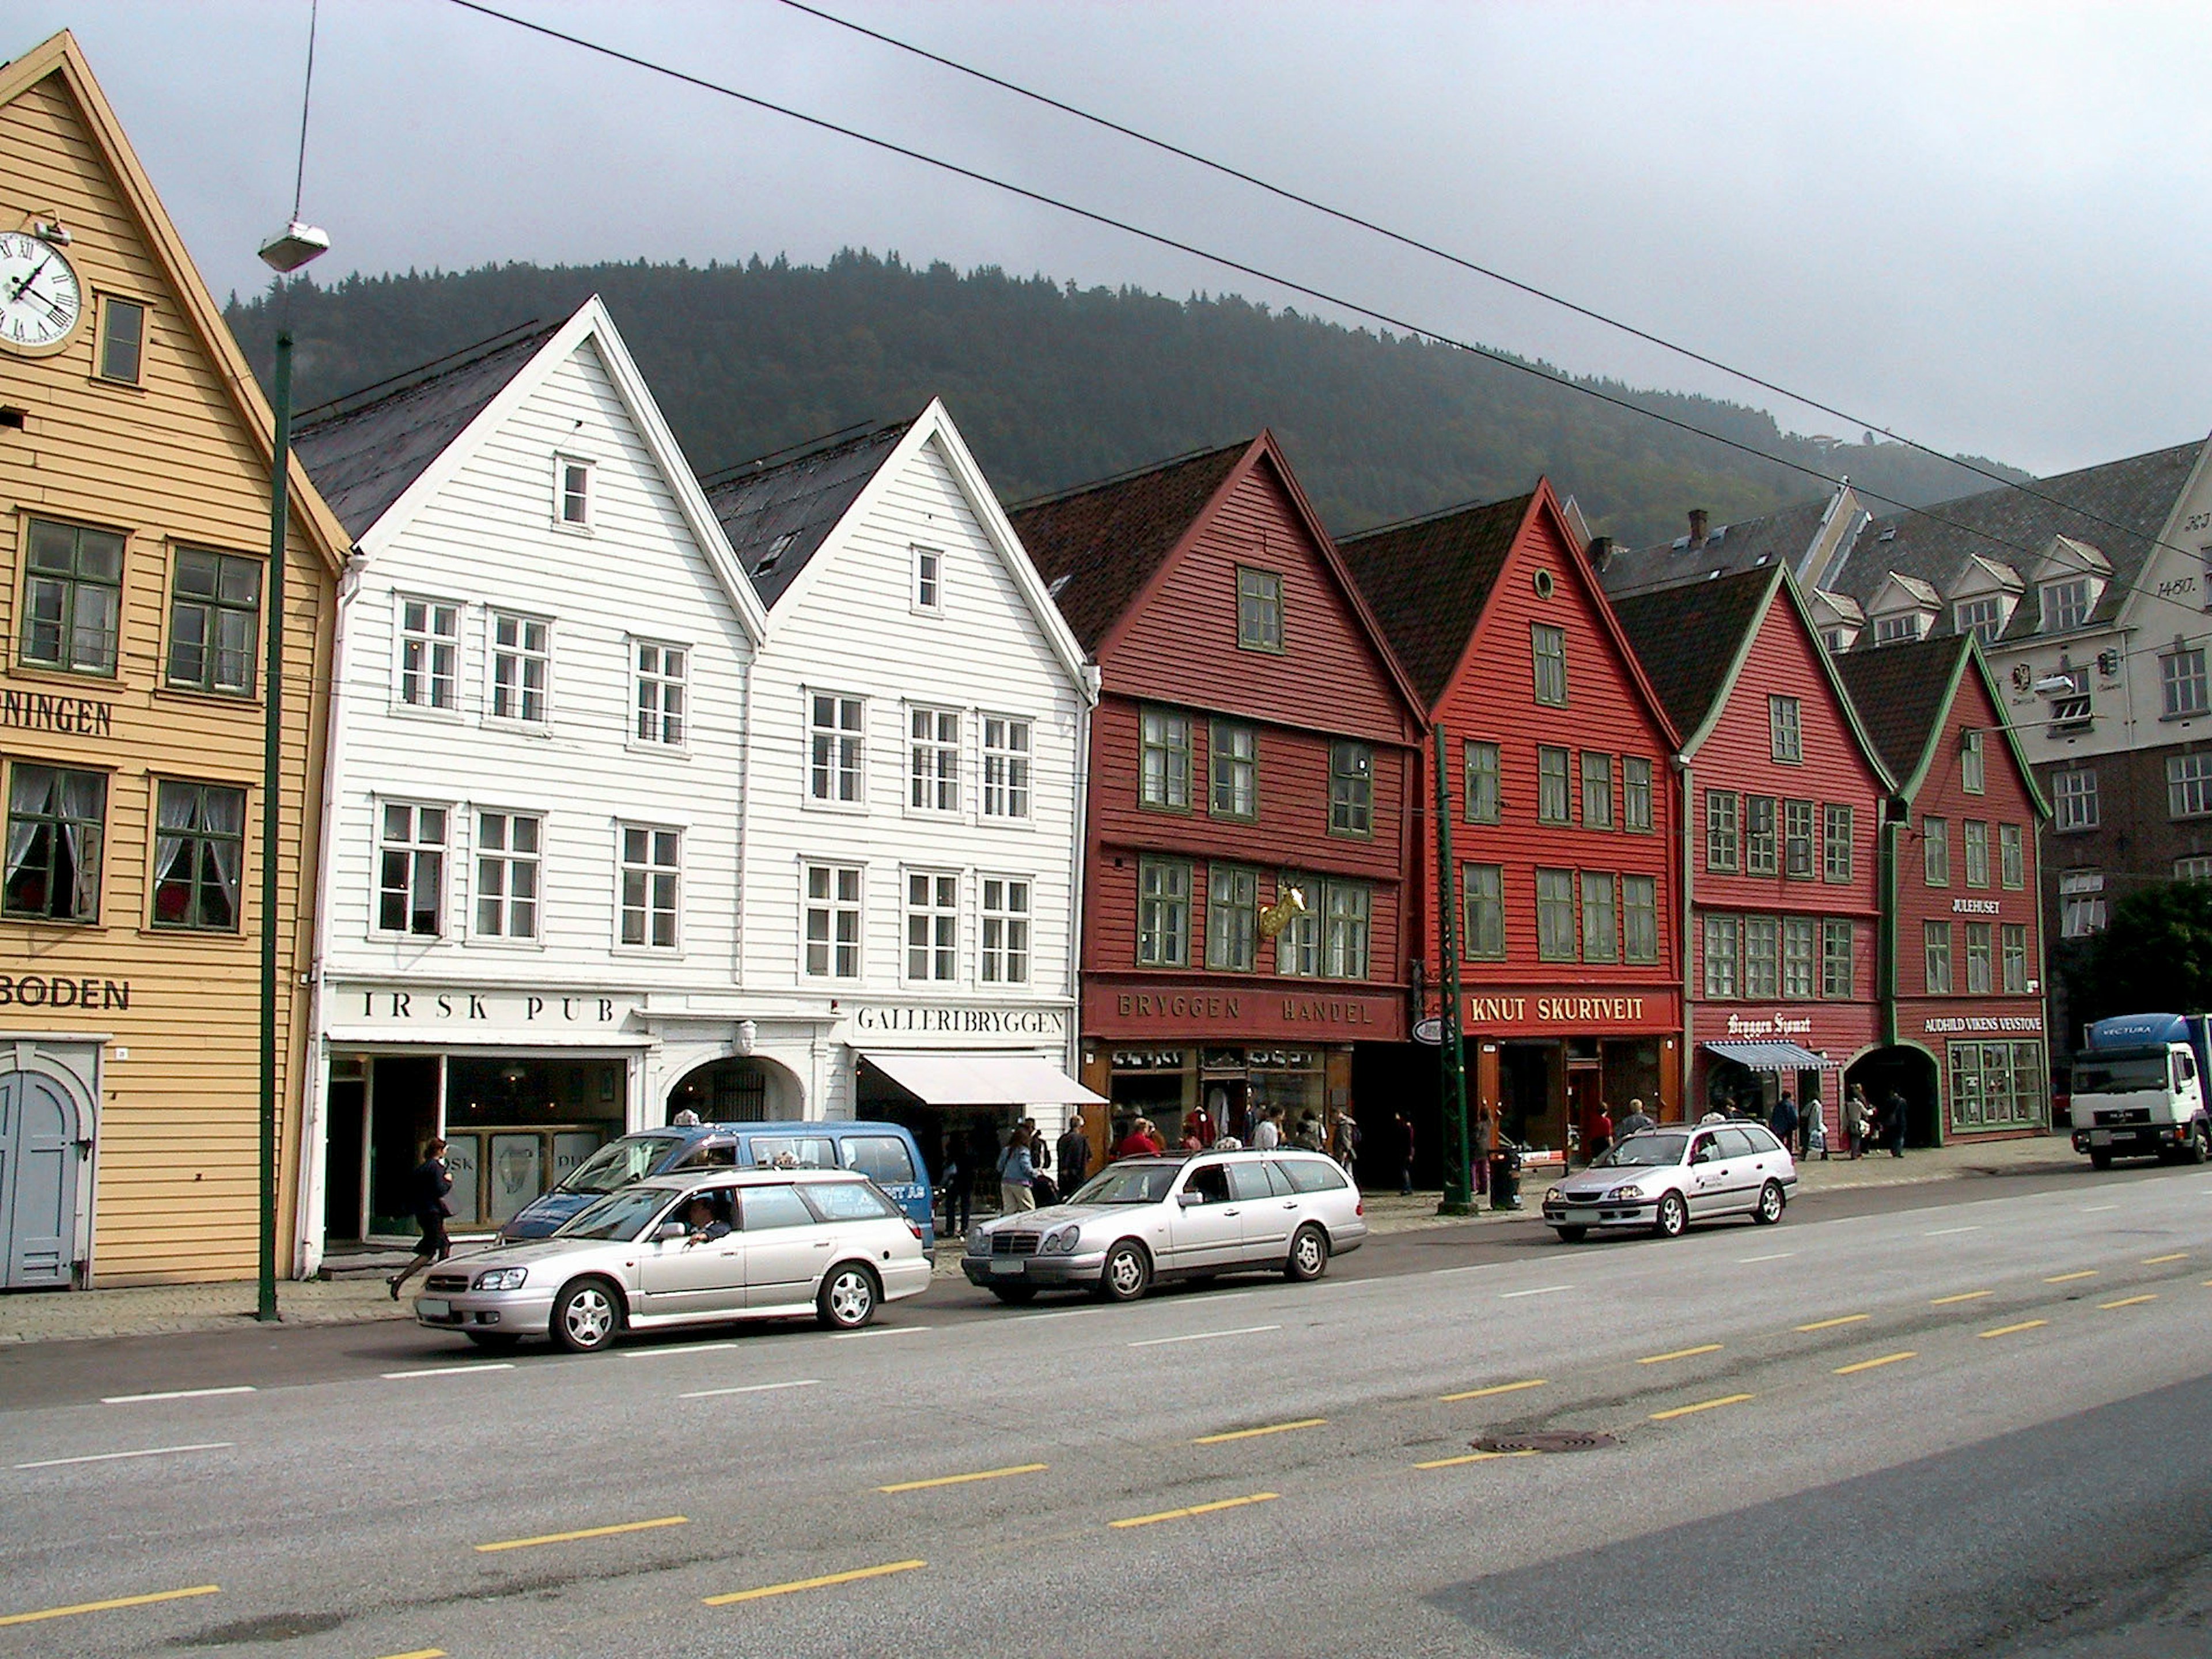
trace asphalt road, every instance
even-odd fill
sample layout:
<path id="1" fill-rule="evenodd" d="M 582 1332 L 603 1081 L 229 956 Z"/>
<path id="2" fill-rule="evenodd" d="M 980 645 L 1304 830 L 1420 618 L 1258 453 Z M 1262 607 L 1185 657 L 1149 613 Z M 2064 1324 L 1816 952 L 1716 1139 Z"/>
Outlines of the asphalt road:
<path id="1" fill-rule="evenodd" d="M 2112 1659 L 2203 1652 L 2212 1594 L 2212 1171 L 2190 1169 L 1840 1194 L 1799 1205 L 1782 1226 L 1562 1248 L 1532 1226 L 1441 1230 L 1377 1242 L 1311 1287 L 1253 1280 L 1115 1309 L 1073 1300 L 1007 1311 L 945 1285 L 849 1337 L 799 1328 L 637 1346 L 580 1360 L 536 1351 L 490 1361 L 432 1334 L 382 1326 L 43 1346 L 0 1370 L 0 1653 L 351 1655 L 1073 1655 L 1864 1656 L 2042 1655 Z M 1610 1435 L 1617 1443 L 1570 1453 L 1490 1455 L 1476 1439 L 1531 1432 Z"/>

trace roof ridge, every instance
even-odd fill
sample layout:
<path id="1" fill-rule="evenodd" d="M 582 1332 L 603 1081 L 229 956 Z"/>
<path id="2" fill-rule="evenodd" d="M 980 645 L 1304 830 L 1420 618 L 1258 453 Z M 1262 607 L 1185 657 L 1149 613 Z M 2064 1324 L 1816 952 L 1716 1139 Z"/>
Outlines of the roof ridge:
<path id="1" fill-rule="evenodd" d="M 1468 501 L 1403 519 L 1388 521 L 1336 538 L 1340 545 L 1393 532 L 1411 529 L 1423 525 L 1474 512 L 1507 507 L 1516 502 L 1525 504 L 1533 501 L 1538 492 L 1533 489 L 1518 494 L 1498 497 L 1486 501 Z"/>
<path id="2" fill-rule="evenodd" d="M 505 351 L 533 341 L 541 343 L 559 331 L 563 323 L 544 324 L 541 319 L 532 319 L 474 343 L 304 409 L 295 417 L 301 428 L 348 418 L 476 367 Z M 367 399 L 349 408 L 339 409 L 358 398 Z"/>
<path id="3" fill-rule="evenodd" d="M 1071 500 L 1201 459 L 1233 452 L 1241 453 L 1258 440 L 1257 436 L 1224 444 L 1203 447 L 1072 487 L 1045 493 L 1008 504 L 1005 511 L 1012 514 Z"/>
<path id="4" fill-rule="evenodd" d="M 2029 480 L 2041 492 L 2096 473 L 2175 454 L 2180 451 L 2202 452 L 2207 440 L 2197 438 L 2095 463 L 2060 473 L 2037 476 Z M 1903 519 L 1940 508 L 1958 507 L 1987 500 L 2019 494 L 2021 486 L 2007 483 L 1929 504 L 1929 507 L 1903 507 L 1888 513 L 1870 514 L 1869 523 L 1881 523 L 1892 519 Z M 2062 501 L 2042 501 L 2033 495 L 2027 498 L 2041 507 L 2079 514 L 2087 510 Z M 2110 534 L 2114 526 L 2101 525 L 2098 528 Z M 2155 531 L 2148 533 L 2155 540 Z M 2122 532 L 2139 535 L 2142 532 Z"/>
<path id="5" fill-rule="evenodd" d="M 908 430 L 921 416 L 884 422 L 854 423 L 789 444 L 702 474 L 699 480 L 703 488 L 716 489 L 769 474 L 791 465 L 858 447 L 887 434 Z"/>

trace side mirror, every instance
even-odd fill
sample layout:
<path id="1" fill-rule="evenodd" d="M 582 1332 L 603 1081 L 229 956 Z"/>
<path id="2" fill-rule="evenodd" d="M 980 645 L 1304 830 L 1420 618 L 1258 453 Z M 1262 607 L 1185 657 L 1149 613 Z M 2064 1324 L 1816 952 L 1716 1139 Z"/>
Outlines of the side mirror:
<path id="1" fill-rule="evenodd" d="M 1194 1190 L 1186 1189 L 1177 1194 L 1177 1202 L 1180 1207 L 1192 1207 L 1203 1202 L 1203 1194 Z"/>
<path id="2" fill-rule="evenodd" d="M 653 1236 L 655 1243 L 665 1243 L 683 1239 L 688 1236 L 688 1230 L 684 1223 L 677 1221 L 664 1221 L 656 1229 Z"/>

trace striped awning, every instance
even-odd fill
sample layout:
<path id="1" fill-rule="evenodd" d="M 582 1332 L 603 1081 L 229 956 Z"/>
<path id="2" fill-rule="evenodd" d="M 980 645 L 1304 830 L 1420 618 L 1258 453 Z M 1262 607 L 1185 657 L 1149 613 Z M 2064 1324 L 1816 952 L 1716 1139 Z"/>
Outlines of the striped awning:
<path id="1" fill-rule="evenodd" d="M 1842 1064 L 1793 1043 L 1783 1042 L 1711 1042 L 1701 1045 L 1709 1052 L 1738 1062 L 1753 1070 L 1778 1072 L 1839 1069 Z"/>

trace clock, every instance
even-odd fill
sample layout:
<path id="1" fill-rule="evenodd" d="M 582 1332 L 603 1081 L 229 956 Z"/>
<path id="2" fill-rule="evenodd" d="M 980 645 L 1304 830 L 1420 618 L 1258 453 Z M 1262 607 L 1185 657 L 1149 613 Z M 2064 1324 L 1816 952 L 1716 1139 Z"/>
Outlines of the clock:
<path id="1" fill-rule="evenodd" d="M 83 293 L 76 272 L 59 247 L 25 232 L 0 233 L 0 344 L 23 351 L 41 351 L 58 345 L 73 332 L 83 312 Z"/>

